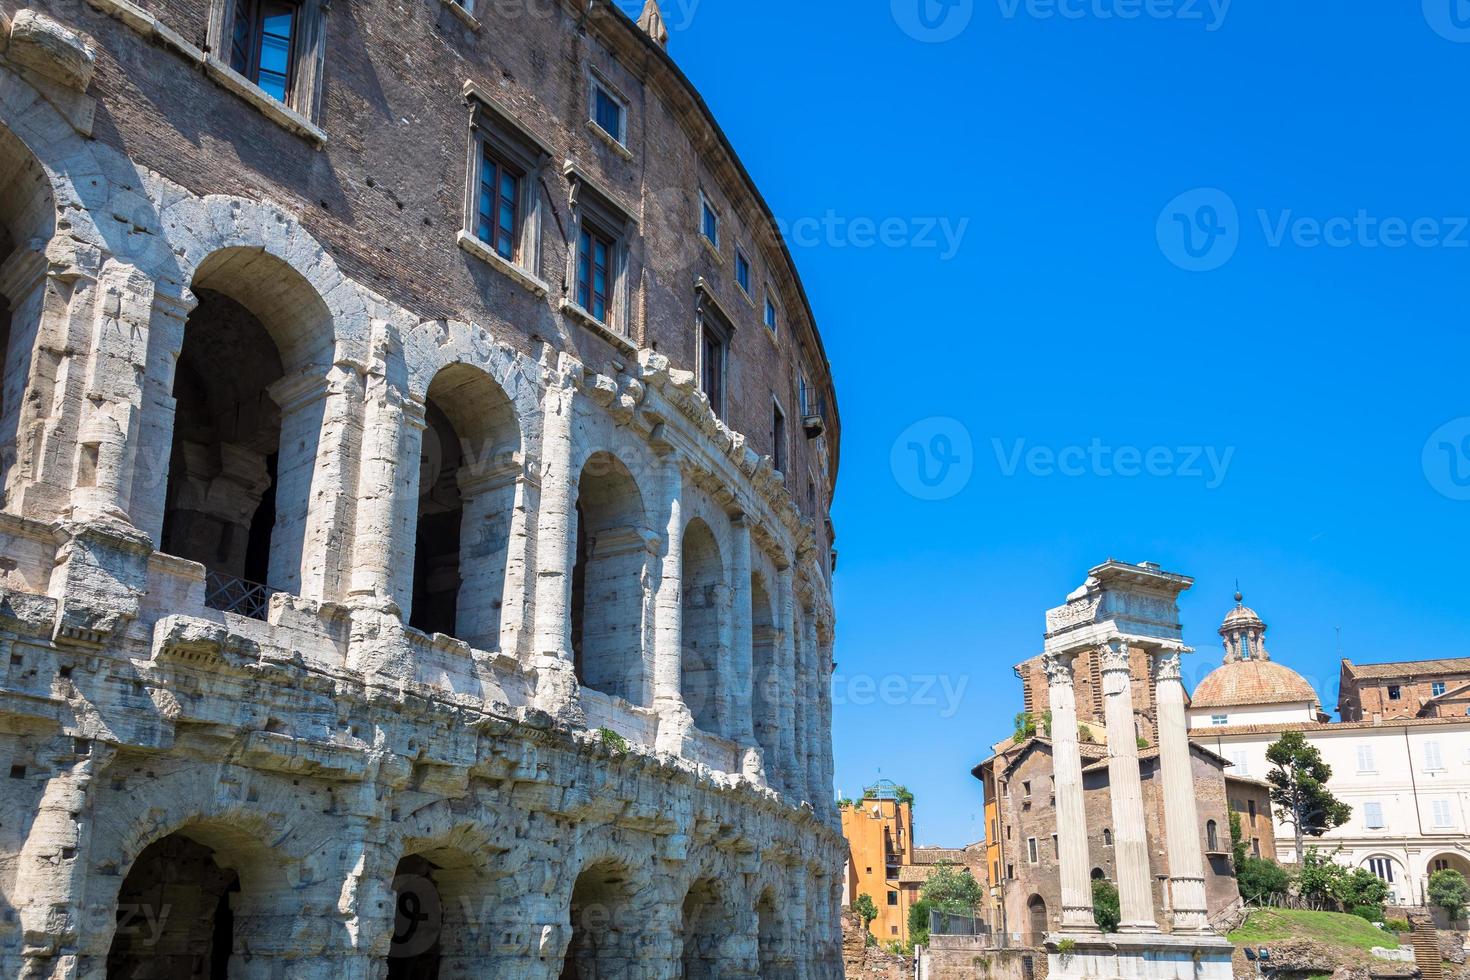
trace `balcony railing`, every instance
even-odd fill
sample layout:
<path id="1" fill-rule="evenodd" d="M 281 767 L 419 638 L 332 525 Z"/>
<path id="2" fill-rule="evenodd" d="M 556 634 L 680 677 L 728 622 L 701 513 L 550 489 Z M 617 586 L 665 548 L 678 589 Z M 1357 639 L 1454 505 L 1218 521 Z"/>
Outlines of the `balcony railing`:
<path id="1" fill-rule="evenodd" d="M 212 570 L 206 570 L 206 607 L 259 620 L 267 620 L 271 597 L 278 591 L 261 584 Z"/>

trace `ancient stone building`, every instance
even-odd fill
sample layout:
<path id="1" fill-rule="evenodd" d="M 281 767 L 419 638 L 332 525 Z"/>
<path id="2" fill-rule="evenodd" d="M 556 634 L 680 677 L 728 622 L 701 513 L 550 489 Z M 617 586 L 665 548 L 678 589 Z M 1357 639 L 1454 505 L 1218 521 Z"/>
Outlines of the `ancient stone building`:
<path id="1" fill-rule="evenodd" d="M 831 799 L 832 497 L 840 429 L 829 368 L 799 277 L 765 203 L 703 101 L 670 57 L 656 4 L 636 23 L 607 0 L 0 0 L 0 478 L 0 754 L 9 764 L 0 805 L 0 976 L 73 978 L 834 977 L 840 970 L 838 907 L 843 848 Z"/>

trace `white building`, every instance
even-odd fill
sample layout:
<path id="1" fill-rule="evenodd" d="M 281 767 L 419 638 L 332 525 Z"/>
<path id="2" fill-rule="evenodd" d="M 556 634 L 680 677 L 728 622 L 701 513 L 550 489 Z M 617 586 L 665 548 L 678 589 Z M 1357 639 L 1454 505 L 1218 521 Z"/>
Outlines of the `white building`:
<path id="1" fill-rule="evenodd" d="M 1354 809 L 1349 823 L 1309 842 L 1329 851 L 1341 847 L 1339 862 L 1372 870 L 1390 885 L 1395 903 L 1422 903 L 1429 874 L 1450 866 L 1470 876 L 1470 717 L 1435 717 L 1329 723 L 1312 686 L 1292 669 L 1272 661 L 1264 643 L 1265 623 L 1238 599 L 1220 630 L 1226 651 L 1225 663 L 1205 677 L 1195 690 L 1190 709 L 1191 738 L 1232 761 L 1231 775 L 1265 779 L 1271 767 L 1266 758 L 1267 748 L 1287 730 L 1302 731 L 1332 769 L 1331 791 Z M 1276 851 L 1283 862 L 1296 862 L 1294 828 L 1276 819 Z"/>

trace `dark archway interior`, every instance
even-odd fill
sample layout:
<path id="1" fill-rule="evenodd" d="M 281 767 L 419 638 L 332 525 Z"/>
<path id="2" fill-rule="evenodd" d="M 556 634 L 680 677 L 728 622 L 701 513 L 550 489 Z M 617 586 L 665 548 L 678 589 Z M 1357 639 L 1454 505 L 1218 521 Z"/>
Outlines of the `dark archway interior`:
<path id="1" fill-rule="evenodd" d="M 562 980 L 598 980 L 625 975 L 635 960 L 632 944 L 624 930 L 630 926 L 629 902 L 631 891 L 625 869 L 613 864 L 594 865 L 582 873 L 574 885 L 570 910 L 571 937 L 560 976 Z"/>
<path id="2" fill-rule="evenodd" d="M 573 653 L 580 681 L 585 687 L 641 705 L 647 700 L 642 666 L 644 576 L 648 556 L 646 518 L 642 496 L 630 472 L 620 461 L 604 452 L 591 457 L 580 476 L 577 500 L 577 559 L 573 569 L 572 622 Z"/>
<path id="3" fill-rule="evenodd" d="M 584 671 L 584 618 L 586 576 L 590 553 L 590 541 L 587 529 L 587 522 L 579 502 L 575 509 L 577 528 L 572 584 L 571 637 L 575 674 L 579 683 L 585 686 L 587 681 Z"/>
<path id="4" fill-rule="evenodd" d="M 719 699 L 719 667 L 722 651 L 722 612 L 724 569 L 717 541 L 708 525 L 703 520 L 695 520 L 686 528 L 683 544 L 681 685 L 683 697 L 698 729 L 717 734 L 722 732 Z"/>
<path id="5" fill-rule="evenodd" d="M 757 574 L 752 576 L 751 590 L 753 639 L 752 716 L 755 736 L 765 755 L 768 778 L 776 784 L 779 774 L 774 767 L 779 743 L 779 720 L 777 716 L 780 680 L 776 662 L 777 641 L 772 602 L 764 577 Z"/>
<path id="6" fill-rule="evenodd" d="M 795 975 L 794 966 L 784 947 L 783 927 L 775 892 L 769 888 L 763 892 L 757 905 L 759 974 L 762 980 L 791 980 Z"/>
<path id="7" fill-rule="evenodd" d="M 145 848 L 123 883 L 118 897 L 116 930 L 107 961 L 107 980 L 226 980 L 236 930 L 230 897 L 241 890 L 237 874 L 216 864 L 213 850 L 177 832 Z"/>
<path id="8" fill-rule="evenodd" d="M 1028 903 L 1028 945 L 1038 946 L 1043 942 L 1049 927 L 1047 906 L 1044 900 L 1038 895 L 1033 895 Z"/>
<path id="9" fill-rule="evenodd" d="M 425 632 L 456 636 L 459 597 L 462 580 L 460 569 L 461 535 L 464 507 L 459 481 L 463 450 L 454 426 L 432 398 L 426 403 L 426 421 L 421 458 L 412 609 L 410 625 Z"/>
<path id="10" fill-rule="evenodd" d="M 266 389 L 284 376 L 281 357 L 269 333 L 251 312 L 230 297 L 201 288 L 195 290 L 200 302 L 187 321 L 174 384 L 176 408 L 162 539 L 165 552 L 201 563 L 214 572 L 257 583 L 267 584 L 272 533 L 276 523 L 276 473 L 281 432 L 281 413 Z"/>
<path id="11" fill-rule="evenodd" d="M 403 858 L 397 869 L 394 882 L 395 902 L 395 929 L 389 956 L 388 980 L 435 980 L 439 977 L 443 951 L 444 904 L 435 876 L 440 869 L 424 857 L 416 855 Z"/>
<path id="12" fill-rule="evenodd" d="M 683 924 L 683 975 L 686 980 L 716 980 L 721 974 L 720 945 L 734 927 L 726 915 L 717 884 L 708 879 L 695 882 L 687 895 L 682 908 Z"/>
<path id="13" fill-rule="evenodd" d="M 11 325 L 11 299 L 0 293 L 0 418 L 4 415 L 6 408 L 6 394 L 10 386 L 6 372 L 9 356 Z M 0 269 L 15 251 L 15 244 L 7 228 L 0 224 Z"/>

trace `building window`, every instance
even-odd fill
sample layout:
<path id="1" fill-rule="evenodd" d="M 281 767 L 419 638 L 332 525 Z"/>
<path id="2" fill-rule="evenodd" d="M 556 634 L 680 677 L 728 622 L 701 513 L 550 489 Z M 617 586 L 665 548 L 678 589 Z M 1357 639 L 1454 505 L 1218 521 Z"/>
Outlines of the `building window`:
<path id="1" fill-rule="evenodd" d="M 1209 820 L 1206 826 L 1206 851 L 1215 852 L 1219 850 L 1218 824 L 1213 820 Z"/>
<path id="2" fill-rule="evenodd" d="M 551 157 L 551 151 L 528 134 L 519 124 L 469 86 L 465 92 L 472 112 L 468 164 L 469 183 L 466 190 L 464 224 L 459 244 L 467 251 L 482 258 L 496 257 L 536 276 L 540 275 L 540 209 L 538 196 L 532 192 L 542 167 Z"/>
<path id="3" fill-rule="evenodd" d="M 742 249 L 737 246 L 735 264 L 737 284 L 748 297 L 751 291 L 751 270 L 750 261 Z"/>
<path id="4" fill-rule="evenodd" d="M 513 262 L 517 260 L 521 225 L 521 191 L 523 174 L 496 157 L 486 146 L 480 161 L 480 186 L 478 207 L 477 236 L 503 258 Z"/>
<path id="5" fill-rule="evenodd" d="M 1104 828 L 1102 831 L 1102 842 L 1104 847 L 1113 847 L 1113 836 L 1110 828 Z"/>
<path id="6" fill-rule="evenodd" d="M 899 896 L 897 891 L 889 890 L 887 893 L 887 902 L 888 906 L 897 906 L 899 903 Z"/>
<path id="7" fill-rule="evenodd" d="M 1445 799 L 1437 799 L 1432 802 L 1433 825 L 1437 829 L 1448 829 L 1454 826 L 1452 810 L 1450 801 Z"/>
<path id="8" fill-rule="evenodd" d="M 1030 864 L 1037 864 L 1039 861 L 1039 853 L 1037 839 L 1033 837 L 1028 839 L 1027 843 L 1028 849 L 1028 859 Z"/>
<path id="9" fill-rule="evenodd" d="M 1031 783 L 1029 780 L 1022 783 L 1023 789 L 1023 794 L 1025 798 L 1030 798 L 1032 794 L 1031 791 Z"/>
<path id="10" fill-rule="evenodd" d="M 768 296 L 765 302 L 764 315 L 764 324 L 770 330 L 772 334 L 779 334 L 779 314 L 778 309 L 773 299 Z"/>
<path id="11" fill-rule="evenodd" d="M 1431 683 L 1432 696 L 1437 697 L 1444 695 L 1447 689 L 1446 682 L 1440 681 Z"/>
<path id="12" fill-rule="evenodd" d="M 1211 723 L 1215 726 L 1223 726 L 1228 725 L 1229 719 L 1227 714 L 1215 714 L 1211 716 Z"/>
<path id="13" fill-rule="evenodd" d="M 606 323 L 613 286 L 613 258 L 616 246 L 614 239 L 593 226 L 583 225 L 579 239 L 577 293 L 579 305 L 599 321 Z"/>
<path id="14" fill-rule="evenodd" d="M 1394 870 L 1394 864 L 1391 859 L 1382 857 L 1370 858 L 1368 864 L 1369 870 L 1387 884 L 1393 884 L 1395 879 Z"/>
<path id="15" fill-rule="evenodd" d="M 1235 770 L 1234 774 L 1241 776 L 1249 776 L 1248 754 L 1242 750 L 1238 750 L 1231 753 L 1232 768 Z"/>
<path id="16" fill-rule="evenodd" d="M 1384 825 L 1382 804 L 1378 802 L 1365 802 L 1364 807 L 1365 828 L 1373 830 L 1383 829 Z"/>
<path id="17" fill-rule="evenodd" d="M 1425 741 L 1424 746 L 1424 769 L 1429 770 L 1442 770 L 1444 766 L 1439 741 Z"/>
<path id="18" fill-rule="evenodd" d="M 627 121 L 627 107 L 625 101 L 613 92 L 610 87 L 598 78 L 592 80 L 592 120 L 601 130 L 620 144 L 626 145 L 627 139 L 626 125 Z"/>
<path id="19" fill-rule="evenodd" d="M 231 67 L 281 103 L 289 103 L 292 93 L 301 8 L 297 4 L 278 0 L 236 0 L 231 42 Z"/>
<path id="20" fill-rule="evenodd" d="M 1374 752 L 1372 745 L 1359 745 L 1357 749 L 1357 764 L 1359 773 L 1371 773 L 1376 771 Z"/>
<path id="21" fill-rule="evenodd" d="M 718 417 L 724 417 L 728 353 L 734 328 L 730 318 L 726 316 L 712 296 L 701 286 L 696 310 L 698 343 L 696 373 L 702 390 L 709 401 L 711 408 Z"/>
<path id="22" fill-rule="evenodd" d="M 1252 855 L 1257 858 L 1261 857 L 1260 839 L 1257 837 L 1252 837 Z"/>
<path id="23" fill-rule="evenodd" d="M 718 250 L 720 243 L 720 215 L 706 196 L 701 191 L 701 231 L 707 241 Z"/>
<path id="24" fill-rule="evenodd" d="M 1388 696 L 1390 700 L 1396 701 L 1401 699 L 1402 694 L 1400 685 L 1388 685 Z"/>
<path id="25" fill-rule="evenodd" d="M 1057 834 L 1053 834 L 1051 838 L 1053 846 L 1053 855 L 1054 859 L 1059 859 L 1060 855 L 1059 842 L 1059 838 Z"/>
<path id="26" fill-rule="evenodd" d="M 1248 818 L 1252 825 L 1254 825 L 1257 811 L 1256 808 L 1256 802 L 1250 799 L 1247 803 Z"/>
<path id="27" fill-rule="evenodd" d="M 781 409 L 780 404 L 773 404 L 772 427 L 773 462 L 775 470 L 785 473 L 787 465 L 786 452 L 787 433 L 785 416 Z"/>

